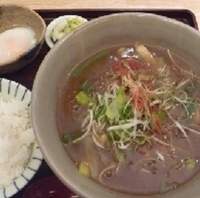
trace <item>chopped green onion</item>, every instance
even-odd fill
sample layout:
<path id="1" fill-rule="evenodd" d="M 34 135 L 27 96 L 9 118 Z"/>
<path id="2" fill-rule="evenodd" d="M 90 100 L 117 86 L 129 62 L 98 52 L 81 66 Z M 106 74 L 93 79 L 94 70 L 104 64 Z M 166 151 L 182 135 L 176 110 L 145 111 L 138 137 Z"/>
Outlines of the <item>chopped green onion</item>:
<path id="1" fill-rule="evenodd" d="M 115 141 L 119 141 L 120 139 L 124 140 L 122 139 L 126 139 L 128 138 L 126 137 L 123 138 L 124 134 L 124 131 L 122 130 L 114 130 L 113 133 L 113 137 Z"/>
<path id="2" fill-rule="evenodd" d="M 190 158 L 186 158 L 184 159 L 180 162 L 176 164 L 176 165 L 171 168 L 171 170 L 179 170 L 184 167 L 186 167 L 188 169 L 193 169 L 195 166 L 197 162 L 197 159 L 193 157 L 188 157 Z"/>
<path id="3" fill-rule="evenodd" d="M 116 147 L 114 147 L 115 154 L 115 158 L 118 162 L 122 162 L 122 163 L 126 161 L 126 157 L 125 154 Z"/>
<path id="4" fill-rule="evenodd" d="M 117 92 L 116 96 L 112 101 L 106 108 L 106 112 L 105 113 L 107 117 L 111 120 L 116 120 L 114 119 L 119 118 L 120 112 L 120 111 L 123 107 L 126 102 L 125 94 L 123 89 L 121 88 L 119 88 Z"/>
<path id="5" fill-rule="evenodd" d="M 82 91 L 80 91 L 76 96 L 76 100 L 81 104 L 85 106 L 89 104 L 90 100 L 90 99 L 87 94 Z"/>
<path id="6" fill-rule="evenodd" d="M 70 139 L 68 135 L 65 134 L 61 136 L 61 139 L 62 143 L 68 144 L 70 141 Z"/>
<path id="7" fill-rule="evenodd" d="M 61 137 L 61 138 L 62 143 L 69 144 L 67 143 L 71 143 L 75 140 L 82 136 L 82 133 L 80 132 L 72 132 L 74 133 L 67 134 L 63 134 Z"/>
<path id="8" fill-rule="evenodd" d="M 120 110 L 120 120 L 126 120 L 133 117 L 133 110 L 131 106 L 129 105 L 127 106 L 126 106 Z"/>
<path id="9" fill-rule="evenodd" d="M 96 110 L 95 108 L 94 117 L 97 122 L 98 120 L 101 116 L 105 115 L 105 113 L 106 109 L 104 105 L 99 106 Z"/>
<path id="10" fill-rule="evenodd" d="M 85 93 L 89 94 L 91 90 L 91 85 L 89 81 L 87 80 L 83 82 L 81 86 L 81 91 L 85 92 Z"/>
<path id="11" fill-rule="evenodd" d="M 137 145 L 141 146 L 145 144 L 147 140 L 146 137 L 142 136 L 144 137 L 137 137 L 134 141 Z"/>
<path id="12" fill-rule="evenodd" d="M 197 159 L 193 157 L 189 157 L 189 158 L 184 159 L 184 163 L 186 167 L 186 168 L 191 169 L 193 169 L 195 166 L 197 162 Z"/>
<path id="13" fill-rule="evenodd" d="M 194 115 L 197 105 L 195 102 L 190 101 L 190 102 L 186 104 L 187 111 L 188 115 L 188 117 L 192 117 Z"/>
<path id="14" fill-rule="evenodd" d="M 106 133 L 107 137 L 106 139 L 107 141 L 106 142 L 109 147 L 113 145 L 113 141 L 114 137 L 113 139 L 113 134 L 108 132 Z"/>
<path id="15" fill-rule="evenodd" d="M 163 122 L 165 120 L 166 114 L 164 110 L 162 109 L 160 109 L 157 111 L 159 119 Z"/>
<path id="16" fill-rule="evenodd" d="M 90 177 L 90 168 L 88 164 L 84 162 L 80 162 L 79 165 L 78 169 L 80 174 L 81 174 L 87 177 Z"/>
<path id="17" fill-rule="evenodd" d="M 119 88 L 117 92 L 117 94 L 115 99 L 116 105 L 118 109 L 121 109 L 126 102 L 125 94 L 123 89 L 121 88 Z"/>
<path id="18" fill-rule="evenodd" d="M 117 108 L 116 105 L 115 101 L 112 101 L 109 106 L 106 107 L 105 115 L 109 118 L 107 119 L 110 119 L 111 121 L 115 120 L 115 118 L 119 116 L 119 113 Z"/>

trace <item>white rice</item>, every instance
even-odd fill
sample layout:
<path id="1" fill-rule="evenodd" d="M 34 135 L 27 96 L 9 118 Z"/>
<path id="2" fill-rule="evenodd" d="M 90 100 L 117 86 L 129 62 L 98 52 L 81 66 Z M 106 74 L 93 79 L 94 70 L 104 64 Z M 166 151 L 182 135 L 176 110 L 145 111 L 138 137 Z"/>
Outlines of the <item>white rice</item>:
<path id="1" fill-rule="evenodd" d="M 17 177 L 21 175 L 25 168 L 29 160 L 31 154 L 32 144 L 34 143 L 35 139 L 29 116 L 28 104 L 24 102 L 19 101 L 16 99 L 12 99 L 8 101 L 4 101 L 3 99 L 0 99 L 0 188 L 6 187 L 14 181 Z"/>

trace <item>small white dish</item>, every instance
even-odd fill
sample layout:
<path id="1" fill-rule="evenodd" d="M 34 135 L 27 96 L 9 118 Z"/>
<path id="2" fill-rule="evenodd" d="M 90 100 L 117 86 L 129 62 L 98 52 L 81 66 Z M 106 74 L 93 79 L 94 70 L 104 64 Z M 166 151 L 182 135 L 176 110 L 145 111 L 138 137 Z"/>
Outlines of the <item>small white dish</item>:
<path id="1" fill-rule="evenodd" d="M 30 154 L 29 160 L 24 170 L 20 175 L 20 176 L 15 179 L 11 184 L 4 188 L 0 188 L 0 197 L 3 198 L 7 198 L 11 197 L 17 193 L 24 187 L 27 185 L 30 180 L 31 180 L 38 170 L 42 162 L 43 158 L 43 156 L 36 141 L 36 139 L 32 146 L 31 156 Z M 5 101 L 14 98 L 21 101 L 26 103 L 27 105 L 29 110 L 30 110 L 31 96 L 31 92 L 27 88 L 20 84 L 16 82 L 2 78 L 0 78 L 0 98 L 3 98 Z"/>
<path id="2" fill-rule="evenodd" d="M 71 31 L 80 25 L 81 25 L 88 21 L 88 20 L 80 16 L 76 15 L 64 15 L 57 18 L 50 22 L 50 23 L 47 27 L 45 35 L 45 40 L 47 44 L 50 48 L 52 48 L 58 40 L 59 40 L 69 32 Z M 53 41 L 52 36 L 52 34 L 56 27 L 57 30 L 58 28 L 60 29 L 60 33 L 62 33 L 62 35 L 60 34 L 58 39 Z M 68 28 L 71 21 L 73 21 L 76 20 L 78 21 L 78 25 L 74 25 L 76 26 L 70 28 L 70 30 L 64 31 L 64 29 Z M 58 32 L 59 31 L 56 31 L 56 35 Z M 61 27 L 58 27 L 59 26 Z"/>

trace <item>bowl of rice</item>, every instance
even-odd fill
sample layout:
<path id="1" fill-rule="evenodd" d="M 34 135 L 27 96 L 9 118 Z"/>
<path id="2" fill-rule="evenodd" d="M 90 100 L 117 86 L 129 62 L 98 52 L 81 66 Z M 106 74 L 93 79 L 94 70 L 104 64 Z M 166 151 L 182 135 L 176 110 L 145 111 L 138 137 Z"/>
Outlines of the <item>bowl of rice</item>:
<path id="1" fill-rule="evenodd" d="M 30 108 L 29 108 L 31 101 L 31 92 L 27 88 L 16 82 L 2 78 L 0 78 L 0 173 L 1 177 L 0 182 L 0 197 L 5 198 L 11 197 L 23 188 L 33 177 L 39 168 L 42 162 L 43 158 L 42 154 L 37 144 L 32 127 L 30 116 Z"/>

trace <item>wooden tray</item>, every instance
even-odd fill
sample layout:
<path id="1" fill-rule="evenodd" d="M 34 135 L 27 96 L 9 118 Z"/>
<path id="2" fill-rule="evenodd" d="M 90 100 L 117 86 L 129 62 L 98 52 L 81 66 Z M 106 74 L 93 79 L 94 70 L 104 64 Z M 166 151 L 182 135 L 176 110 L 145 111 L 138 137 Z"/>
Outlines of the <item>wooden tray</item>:
<path id="1" fill-rule="evenodd" d="M 198 29 L 198 27 L 195 16 L 191 11 L 187 10 L 162 10 L 156 9 L 158 10 L 148 9 L 94 9 L 83 9 L 79 10 L 36 10 L 44 19 L 47 25 L 53 19 L 59 16 L 64 15 L 79 15 L 84 17 L 90 20 L 101 16 L 115 13 L 128 12 L 139 12 L 152 13 L 164 16 L 178 20 L 184 23 L 189 25 L 194 28 Z M 16 81 L 20 83 L 25 86 L 31 90 L 36 73 L 44 57 L 48 53 L 49 49 L 45 42 L 39 54 L 36 58 L 31 64 L 19 71 L 14 73 L 8 74 L 0 75 L 0 77 L 5 78 Z M 44 160 L 38 172 L 27 186 L 14 196 L 11 198 L 22 198 L 24 193 L 28 187 L 36 181 L 41 180 L 39 179 L 55 175 L 53 173 Z M 72 191 L 68 190 L 70 192 L 66 196 L 66 198 L 70 198 Z M 43 185 L 48 185 L 47 183 Z"/>

